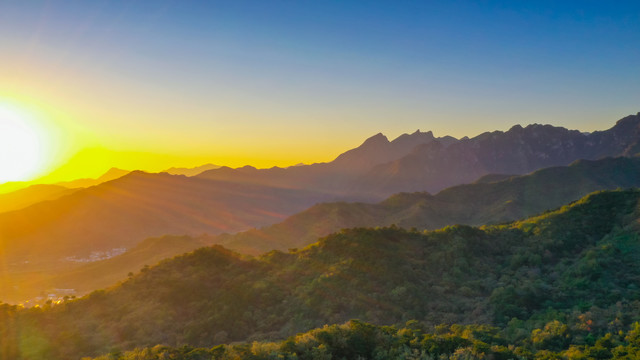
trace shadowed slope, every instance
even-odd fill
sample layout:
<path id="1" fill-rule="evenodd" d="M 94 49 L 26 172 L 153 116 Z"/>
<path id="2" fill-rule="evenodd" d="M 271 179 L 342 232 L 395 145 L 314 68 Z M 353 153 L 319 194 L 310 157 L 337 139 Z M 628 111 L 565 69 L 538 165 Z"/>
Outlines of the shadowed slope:
<path id="1" fill-rule="evenodd" d="M 557 207 L 597 190 L 636 187 L 640 186 L 640 158 L 610 158 L 596 161 L 578 161 L 570 166 L 545 169 L 523 176 L 510 176 L 501 181 L 491 182 L 482 179 L 477 183 L 453 187 L 442 191 L 436 195 L 425 193 L 405 193 L 397 194 L 377 204 L 353 203 L 330 203 L 320 204 L 288 218 L 281 223 L 260 229 L 255 229 L 232 235 L 219 235 L 219 242 L 228 247 L 244 253 L 257 254 L 276 249 L 283 250 L 305 246 L 320 237 L 344 228 L 398 225 L 406 228 L 433 229 L 455 224 L 477 225 L 515 220 Z"/>

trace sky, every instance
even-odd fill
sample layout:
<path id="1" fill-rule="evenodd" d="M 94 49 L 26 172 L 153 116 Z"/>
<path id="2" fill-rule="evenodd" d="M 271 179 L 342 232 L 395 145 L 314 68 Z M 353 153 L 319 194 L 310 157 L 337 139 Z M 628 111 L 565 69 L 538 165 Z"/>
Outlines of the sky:
<path id="1" fill-rule="evenodd" d="M 403 133 L 432 130 L 436 136 L 473 136 L 486 131 L 509 129 L 514 124 L 546 123 L 584 131 L 605 130 L 622 117 L 640 112 L 640 2 L 634 1 L 248 1 L 148 1 L 0 0 L 0 106 L 37 133 L 39 164 L 14 176 L 0 173 L 0 181 L 35 179 L 45 182 L 97 176 L 111 167 L 157 171 L 173 166 L 195 166 L 210 162 L 221 165 L 269 167 L 328 161 L 380 131 L 392 139 Z M 28 152 L 13 145 L 0 149 L 18 159 Z"/>

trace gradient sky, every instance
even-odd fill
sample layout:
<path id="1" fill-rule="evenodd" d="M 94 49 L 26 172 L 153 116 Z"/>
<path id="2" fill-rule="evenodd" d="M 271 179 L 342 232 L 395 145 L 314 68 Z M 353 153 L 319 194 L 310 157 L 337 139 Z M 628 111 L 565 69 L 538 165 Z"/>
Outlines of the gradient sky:
<path id="1" fill-rule="evenodd" d="M 636 1 L 168 1 L 24 1 L 0 0 L 0 99 L 27 108 L 50 133 L 52 158 L 45 173 L 69 161 L 48 180 L 99 175 L 111 166 L 156 171 L 172 166 L 194 166 L 208 162 L 233 166 L 250 164 L 261 167 L 327 161 L 379 131 L 392 138 L 406 132 L 434 130 L 435 135 L 472 136 L 491 130 L 505 130 L 515 124 L 546 123 L 587 131 L 610 128 L 618 118 L 640 111 L 640 2 Z"/>

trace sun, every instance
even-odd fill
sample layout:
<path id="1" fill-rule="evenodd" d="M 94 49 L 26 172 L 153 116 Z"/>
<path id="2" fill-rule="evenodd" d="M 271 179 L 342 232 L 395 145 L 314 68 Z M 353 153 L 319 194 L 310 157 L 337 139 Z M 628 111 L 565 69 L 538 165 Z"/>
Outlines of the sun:
<path id="1" fill-rule="evenodd" d="M 33 117 L 28 112 L 10 104 L 0 103 L 0 183 L 11 181 L 21 181 L 30 180 L 41 173 L 44 168 L 46 162 L 45 135 L 43 129 L 39 128 L 37 123 Z"/>

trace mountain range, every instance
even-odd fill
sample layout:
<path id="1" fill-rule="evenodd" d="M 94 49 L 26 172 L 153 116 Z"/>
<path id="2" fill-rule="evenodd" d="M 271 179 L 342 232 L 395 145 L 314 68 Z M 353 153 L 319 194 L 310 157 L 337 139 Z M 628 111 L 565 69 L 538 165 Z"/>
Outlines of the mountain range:
<path id="1" fill-rule="evenodd" d="M 203 172 L 198 177 L 228 181 L 327 191 L 370 199 L 382 199 L 395 193 L 421 191 L 436 192 L 451 186 L 472 182 L 482 176 L 490 174 L 506 174 L 521 175 L 546 167 L 567 165 L 579 159 L 596 160 L 604 157 L 631 156 L 640 153 L 640 113 L 620 119 L 611 129 L 589 133 L 546 125 L 514 126 L 506 132 L 498 131 L 484 133 L 474 137 L 457 140 L 451 137 L 435 138 L 431 132 L 423 133 L 418 131 L 410 135 L 405 134 L 390 142 L 384 135 L 378 134 L 366 140 L 362 145 L 339 156 L 333 162 L 284 168 L 256 169 L 252 167 L 233 169 L 224 167 Z"/>
<path id="2" fill-rule="evenodd" d="M 18 210 L 43 201 L 54 200 L 83 188 L 97 185 L 104 182 L 116 179 L 129 173 L 129 171 L 112 168 L 99 177 L 94 179 L 90 178 L 81 179 L 53 184 L 37 184 L 29 185 L 25 182 L 16 182 L 0 184 L 0 213 L 11 211 Z"/>
<path id="3" fill-rule="evenodd" d="M 561 351 L 569 359 L 579 351 L 604 359 L 623 354 L 609 338 L 629 346 L 634 342 L 621 335 L 640 319 L 640 262 L 640 195 L 640 179 L 640 114 L 621 119 L 611 129 L 589 133 L 537 124 L 460 139 L 417 131 L 391 140 L 379 133 L 328 163 L 266 169 L 205 166 L 193 169 L 173 168 L 159 174 L 113 169 L 99 179 L 33 187 L 4 195 L 6 211 L 0 213 L 0 245 L 3 249 L 0 290 L 3 297 L 33 296 L 41 290 L 38 306 L 27 309 L 0 303 L 0 359 L 66 359 L 105 354 L 106 358 L 123 359 L 121 351 L 135 349 L 126 359 L 158 350 L 157 344 L 203 346 L 240 341 L 244 344 L 211 348 L 210 352 L 231 351 L 239 358 L 274 358 L 275 354 L 256 357 L 254 349 L 277 346 L 254 342 L 280 340 L 304 331 L 357 318 L 376 324 L 416 324 L 432 328 L 444 342 L 461 332 L 451 327 L 449 336 L 437 324 L 466 323 L 473 336 L 458 337 L 492 349 L 465 353 L 477 356 L 534 358 L 528 350 L 553 359 L 551 351 Z M 488 340 L 479 326 L 498 326 L 505 340 Z M 462 348 L 451 345 L 443 354 L 430 345 L 416 350 L 455 357 Z M 289 340 L 277 345 L 281 354 L 302 354 L 291 349 L 303 343 Z M 59 293 L 82 293 L 109 286 L 77 299 L 47 295 L 50 288 Z M 374 326 L 352 321 L 342 333 Z M 209 349 L 196 356 L 183 347 L 186 358 L 206 358 Z M 400 337 L 409 329 L 393 332 L 378 327 L 378 332 Z M 506 348 L 506 339 L 520 346 Z M 321 346 L 310 357 L 320 357 Z"/>
<path id="4" fill-rule="evenodd" d="M 224 234 L 217 237 L 216 242 L 236 251 L 257 255 L 275 249 L 284 251 L 290 248 L 300 248 L 312 243 L 318 238 L 345 228 L 387 226 L 394 224 L 405 228 L 436 229 L 455 224 L 477 225 L 490 224 L 512 221 L 531 216 L 576 200 L 593 191 L 619 188 L 640 187 L 640 157 L 629 158 L 619 157 L 593 161 L 579 160 L 569 166 L 545 168 L 527 175 L 515 176 L 504 176 L 488 175 L 471 184 L 453 186 L 434 195 L 424 192 L 395 194 L 381 202 L 373 204 L 367 203 L 339 202 L 318 204 L 279 223 L 259 229 L 254 229 L 234 234 Z"/>
<path id="5" fill-rule="evenodd" d="M 367 139 L 358 147 L 345 152 L 329 163 L 318 163 L 310 165 L 301 165 L 284 168 L 276 167 L 265 169 L 259 169 L 249 166 L 234 169 L 227 167 L 206 171 L 196 176 L 202 178 L 283 187 L 287 188 L 310 189 L 333 193 L 351 198 L 357 196 L 367 199 L 379 198 L 379 194 L 371 194 L 355 191 L 351 191 L 350 187 L 354 180 L 370 171 L 374 167 L 398 159 L 410 153 L 416 146 L 436 142 L 447 145 L 456 142 L 455 138 L 448 136 L 437 138 L 430 132 L 417 132 L 402 135 L 392 141 L 380 133 Z"/>
<path id="6" fill-rule="evenodd" d="M 475 225 L 513 220 L 555 207 L 595 190 L 638 185 L 637 161 L 622 158 L 578 163 L 566 169 L 550 169 L 524 177 L 512 176 L 538 167 L 573 161 L 574 157 L 599 158 L 608 155 L 633 156 L 638 150 L 640 114 L 621 119 L 609 130 L 587 134 L 546 125 L 515 126 L 507 132 L 486 133 L 473 138 L 435 137 L 431 132 L 406 134 L 390 142 L 382 133 L 369 138 L 362 145 L 339 156 L 333 162 L 284 168 L 256 169 L 251 167 L 211 169 L 191 177 L 164 173 L 154 174 L 113 169 L 95 182 L 116 178 L 93 186 L 68 191 L 58 187 L 23 189 L 49 201 L 25 203 L 22 208 L 0 214 L 0 241 L 4 251 L 2 275 L 14 279 L 4 284 L 22 283 L 15 274 L 29 274 L 36 279 L 71 270 L 96 253 L 111 255 L 134 247 L 146 238 L 167 235 L 198 235 L 243 232 L 236 235 L 220 235 L 215 241 L 238 251 L 255 254 L 272 250 L 302 247 L 329 233 L 348 227 L 398 225 L 423 229 L 432 229 L 456 223 Z M 426 193 L 394 195 L 377 204 L 357 203 L 336 203 L 320 204 L 288 219 L 292 215 L 318 203 L 339 200 L 382 200 L 381 196 L 392 189 L 417 188 L 423 191 L 433 186 L 467 181 L 470 176 L 484 176 L 471 185 L 451 188 L 434 195 Z M 385 169 L 395 168 L 392 177 Z"/>
<path id="7" fill-rule="evenodd" d="M 115 168 L 111 168 L 101 176 L 97 178 L 88 178 L 78 179 L 70 181 L 60 182 L 56 184 L 67 188 L 85 188 L 93 186 L 109 181 L 117 179 L 129 173 L 131 171 Z"/>
<path id="8" fill-rule="evenodd" d="M 220 168 L 220 166 L 212 164 L 206 164 L 199 166 L 190 168 L 182 167 L 172 167 L 163 171 L 161 171 L 173 175 L 177 175 L 194 176 L 199 174 L 205 171 Z"/>
<path id="9" fill-rule="evenodd" d="M 485 176 L 473 184 L 454 186 L 435 195 L 424 193 L 400 193 L 376 204 L 339 202 L 317 204 L 276 224 L 233 234 L 223 234 L 216 236 L 168 236 L 147 239 L 121 255 L 71 268 L 49 269 L 44 272 L 31 272 L 5 279 L 0 288 L 4 301 L 18 302 L 33 298 L 46 289 L 74 289 L 74 294 L 81 295 L 125 279 L 128 272 L 135 272 L 145 265 L 154 265 L 160 260 L 193 250 L 197 247 L 216 243 L 244 254 L 259 255 L 275 249 L 285 251 L 292 248 L 301 248 L 315 242 L 319 238 L 346 228 L 388 226 L 397 225 L 405 228 L 434 229 L 456 224 L 479 225 L 500 223 L 520 219 L 559 207 L 596 190 L 636 187 L 640 187 L 640 158 L 628 158 L 620 157 L 594 161 L 580 160 L 567 167 L 553 167 L 522 176 Z"/>

